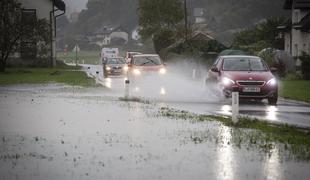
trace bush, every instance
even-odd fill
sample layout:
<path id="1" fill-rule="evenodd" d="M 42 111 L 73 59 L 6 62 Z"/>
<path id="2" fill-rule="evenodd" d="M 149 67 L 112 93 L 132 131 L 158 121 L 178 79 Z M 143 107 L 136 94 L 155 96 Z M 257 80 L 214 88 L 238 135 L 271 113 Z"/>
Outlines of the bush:
<path id="1" fill-rule="evenodd" d="M 310 80 L 310 55 L 305 53 L 303 53 L 303 54 L 300 58 L 301 62 L 302 60 L 301 67 L 301 71 L 303 78 L 303 79 Z"/>
<path id="2" fill-rule="evenodd" d="M 166 29 L 162 29 L 154 35 L 153 40 L 155 50 L 158 54 L 162 49 L 166 48 L 174 43 L 175 43 L 175 32 L 174 32 L 171 30 Z"/>
<path id="3" fill-rule="evenodd" d="M 302 78 L 303 77 L 299 74 L 295 73 L 288 73 L 285 78 L 285 80 L 301 80 Z"/>

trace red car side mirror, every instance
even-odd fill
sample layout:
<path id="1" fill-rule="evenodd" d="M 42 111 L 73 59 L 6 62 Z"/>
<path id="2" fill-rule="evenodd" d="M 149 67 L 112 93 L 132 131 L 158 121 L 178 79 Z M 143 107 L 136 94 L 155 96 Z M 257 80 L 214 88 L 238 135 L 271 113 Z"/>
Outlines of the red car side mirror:
<path id="1" fill-rule="evenodd" d="M 278 69 L 274 67 L 271 67 L 270 70 L 273 74 L 274 73 L 278 71 Z"/>
<path id="2" fill-rule="evenodd" d="M 211 70 L 213 72 L 219 72 L 219 69 L 216 67 L 212 67 Z"/>

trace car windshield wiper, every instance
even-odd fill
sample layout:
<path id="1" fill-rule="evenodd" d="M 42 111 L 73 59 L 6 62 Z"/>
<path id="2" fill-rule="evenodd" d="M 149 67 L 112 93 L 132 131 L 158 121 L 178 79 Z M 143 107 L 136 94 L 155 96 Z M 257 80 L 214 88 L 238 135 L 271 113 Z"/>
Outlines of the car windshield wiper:
<path id="1" fill-rule="evenodd" d="M 144 65 L 148 63 L 152 63 L 156 65 L 158 64 L 158 63 L 151 59 L 147 58 L 145 59 L 149 60 L 139 65 L 141 66 Z"/>
<path id="2" fill-rule="evenodd" d="M 251 63 L 249 59 L 248 61 L 249 65 L 249 70 L 247 71 L 253 71 L 251 67 Z"/>
<path id="3" fill-rule="evenodd" d="M 158 63 L 152 59 L 148 58 L 145 58 L 154 64 L 157 65 Z"/>
<path id="4" fill-rule="evenodd" d="M 141 66 L 142 66 L 150 62 L 148 61 L 145 62 L 141 64 L 138 65 Z"/>

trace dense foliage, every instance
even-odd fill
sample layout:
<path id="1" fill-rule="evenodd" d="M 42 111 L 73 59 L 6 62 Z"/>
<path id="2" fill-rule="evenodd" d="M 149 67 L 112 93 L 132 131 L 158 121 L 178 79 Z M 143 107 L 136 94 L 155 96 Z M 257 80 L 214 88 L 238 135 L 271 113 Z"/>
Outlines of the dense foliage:
<path id="1" fill-rule="evenodd" d="M 88 0 L 87 8 L 80 13 L 79 20 L 76 24 L 71 24 L 69 28 L 66 31 L 66 36 L 71 36 L 71 40 L 76 38 L 75 36 L 94 32 L 98 28 L 102 27 L 104 25 L 114 25 L 121 26 L 126 29 L 131 30 L 139 24 L 149 23 L 149 21 L 156 22 L 151 26 L 155 27 L 162 26 L 157 19 L 164 19 L 165 22 L 173 21 L 174 22 L 176 18 L 179 19 L 181 15 L 181 9 L 177 8 L 179 3 L 183 3 L 183 0 L 181 0 L 176 4 L 169 5 L 173 0 L 155 0 L 147 2 L 146 0 L 141 0 L 142 4 L 137 0 Z M 203 15 L 206 19 L 206 24 L 208 24 L 208 29 L 210 29 L 217 35 L 217 39 L 225 43 L 230 44 L 234 33 L 241 28 L 251 27 L 255 24 L 264 19 L 274 16 L 279 16 L 288 15 L 289 11 L 282 10 L 283 0 L 200 0 L 187 0 L 189 9 L 198 7 L 201 8 L 205 8 L 205 14 Z M 138 17 L 139 10 L 145 6 L 149 6 L 150 12 L 153 12 L 151 19 Z M 168 14 L 180 14 L 175 16 L 165 16 Z M 152 32 L 155 28 L 146 28 Z M 148 31 L 141 32 L 147 35 Z M 192 11 L 189 11 L 189 15 L 191 15 Z M 164 5 L 157 6 L 164 3 Z"/>
<path id="2" fill-rule="evenodd" d="M 22 12 L 22 7 L 20 3 L 16 0 L 1 0 L 0 3 L 0 70 L 1 72 L 5 71 L 6 66 L 9 55 L 15 51 L 20 51 L 21 43 L 26 41 L 30 41 L 34 42 L 34 49 L 23 54 L 31 54 L 37 57 L 42 57 L 46 56 L 49 47 L 48 45 L 50 37 L 49 30 L 49 25 L 47 21 L 43 19 L 34 19 L 31 23 L 23 19 Z"/>
<path id="3" fill-rule="evenodd" d="M 263 22 L 260 23 L 253 28 L 243 30 L 237 33 L 233 41 L 233 42 L 232 46 L 235 48 L 242 49 L 251 53 L 254 54 L 265 48 L 271 47 L 277 49 L 283 49 L 284 44 L 284 40 L 283 38 L 279 38 L 279 30 L 276 28 L 286 22 L 284 18 L 274 17 L 272 17 Z"/>
<path id="4" fill-rule="evenodd" d="M 310 55 L 305 53 L 303 53 L 303 54 L 300 58 L 301 62 L 302 60 L 301 67 L 301 71 L 303 78 L 303 79 L 310 80 Z"/>

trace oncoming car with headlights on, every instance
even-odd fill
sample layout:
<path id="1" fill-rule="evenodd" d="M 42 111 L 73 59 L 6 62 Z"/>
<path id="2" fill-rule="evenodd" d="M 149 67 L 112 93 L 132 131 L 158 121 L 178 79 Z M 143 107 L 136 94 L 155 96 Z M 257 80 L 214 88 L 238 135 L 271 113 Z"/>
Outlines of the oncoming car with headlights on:
<path id="1" fill-rule="evenodd" d="M 254 56 L 249 56 L 231 55 L 229 56 L 222 56 L 218 57 L 214 64 L 208 72 L 208 76 L 206 82 L 216 82 L 219 86 L 223 93 L 225 97 L 231 97 L 231 93 L 233 88 L 238 90 L 240 98 L 253 99 L 257 100 L 268 99 L 268 103 L 272 105 L 276 105 L 278 98 L 278 85 L 277 81 L 275 77 L 268 66 L 265 61 L 258 57 Z M 272 69 L 272 71 L 276 71 L 276 69 Z"/>
<path id="2" fill-rule="evenodd" d="M 127 65 L 124 58 L 120 57 L 109 57 L 111 58 L 106 58 L 103 62 L 103 67 L 104 77 L 108 77 L 110 75 L 122 75 L 126 74 L 128 70 L 128 66 Z"/>
<path id="3" fill-rule="evenodd" d="M 138 77 L 145 75 L 151 74 L 155 74 L 162 75 L 166 74 L 166 68 L 158 54 L 142 54 L 140 55 L 135 55 L 132 57 L 130 62 L 128 66 L 129 66 L 129 72 L 131 76 Z"/>
<path id="4" fill-rule="evenodd" d="M 128 64 L 129 68 L 128 74 L 128 78 L 133 85 L 134 88 L 134 92 L 140 93 L 147 92 L 148 95 L 151 95 L 153 93 L 162 95 L 166 95 L 165 82 L 165 75 L 167 72 L 167 70 L 164 64 L 158 54 L 141 54 L 137 55 L 134 55 L 131 59 L 130 63 Z"/>

